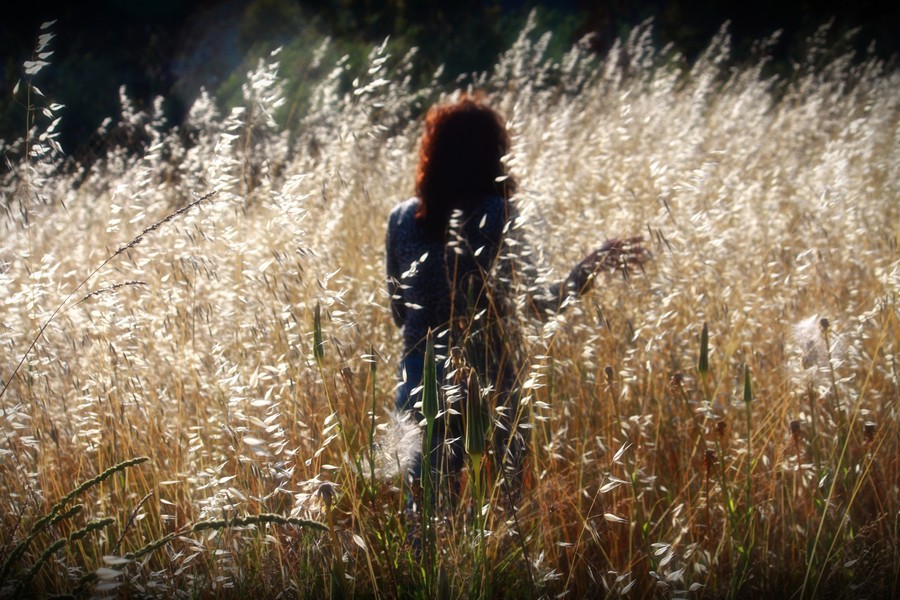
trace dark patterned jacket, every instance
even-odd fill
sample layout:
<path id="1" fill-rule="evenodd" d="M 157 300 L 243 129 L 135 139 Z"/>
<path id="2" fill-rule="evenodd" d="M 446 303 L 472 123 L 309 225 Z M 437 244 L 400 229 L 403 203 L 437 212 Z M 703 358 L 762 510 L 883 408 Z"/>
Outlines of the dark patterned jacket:
<path id="1" fill-rule="evenodd" d="M 463 344 L 476 333 L 481 338 L 489 332 L 489 340 L 481 339 L 481 343 L 496 344 L 510 343 L 515 335 L 512 325 L 516 303 L 521 302 L 527 313 L 543 318 L 559 310 L 568 296 L 574 294 L 583 278 L 575 271 L 564 281 L 548 284 L 540 277 L 529 245 L 516 225 L 518 215 L 514 203 L 497 196 L 487 198 L 475 209 L 465 213 L 456 212 L 451 219 L 446 238 L 435 238 L 415 218 L 419 199 L 413 198 L 394 206 L 389 218 L 386 239 L 387 283 L 394 322 L 403 330 L 404 356 L 424 353 L 424 339 L 429 328 L 435 333 L 436 348 L 441 349 Z M 491 348 L 492 352 L 499 353 L 501 348 Z"/>

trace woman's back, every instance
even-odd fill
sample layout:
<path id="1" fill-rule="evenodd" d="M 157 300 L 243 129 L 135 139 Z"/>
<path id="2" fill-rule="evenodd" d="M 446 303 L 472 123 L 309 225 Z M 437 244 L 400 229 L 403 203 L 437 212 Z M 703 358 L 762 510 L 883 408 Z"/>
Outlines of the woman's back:
<path id="1" fill-rule="evenodd" d="M 467 212 L 458 211 L 451 220 L 446 236 L 435 236 L 415 217 L 419 202 L 415 197 L 396 206 L 389 217 L 386 247 L 387 272 L 391 286 L 391 309 L 396 324 L 403 328 L 404 354 L 423 354 L 425 336 L 429 329 L 433 330 L 438 343 L 446 348 L 448 333 L 453 338 L 451 343 L 456 343 L 456 332 L 450 330 L 451 320 L 465 320 L 470 310 L 483 305 L 488 294 L 487 279 L 499 255 L 510 210 L 506 200 L 497 195 L 485 199 Z"/>

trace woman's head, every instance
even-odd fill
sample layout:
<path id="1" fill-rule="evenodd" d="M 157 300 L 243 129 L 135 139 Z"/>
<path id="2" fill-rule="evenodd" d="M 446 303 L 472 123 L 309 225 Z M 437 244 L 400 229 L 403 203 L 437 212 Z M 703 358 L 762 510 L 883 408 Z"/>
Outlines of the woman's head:
<path id="1" fill-rule="evenodd" d="M 416 216 L 431 228 L 443 230 L 452 211 L 457 208 L 465 210 L 474 207 L 487 196 L 511 194 L 514 190 L 514 180 L 505 177 L 506 171 L 501 159 L 509 150 L 510 142 L 508 133 L 499 114 L 473 97 L 465 96 L 454 103 L 433 106 L 427 113 L 424 133 L 421 141 L 416 179 L 416 194 L 421 201 Z"/>

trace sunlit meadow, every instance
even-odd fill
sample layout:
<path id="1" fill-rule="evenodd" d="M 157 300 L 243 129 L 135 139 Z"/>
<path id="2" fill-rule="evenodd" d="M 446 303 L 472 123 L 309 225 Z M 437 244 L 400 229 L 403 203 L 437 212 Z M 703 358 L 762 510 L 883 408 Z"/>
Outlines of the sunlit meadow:
<path id="1" fill-rule="evenodd" d="M 529 26 L 490 71 L 447 84 L 411 85 L 415 55 L 398 56 L 378 46 L 358 72 L 341 60 L 316 88 L 300 127 L 284 132 L 274 120 L 285 100 L 277 53 L 247 76 L 243 106 L 221 115 L 208 95 L 196 100 L 185 126 L 173 132 L 156 112 L 137 112 L 123 91 L 121 113 L 105 127 L 136 144 L 111 146 L 90 169 L 73 169 L 54 142 L 56 120 L 66 112 L 25 78 L 15 90 L 31 126 L 22 140 L 1 145 L 10 165 L 0 181 L 0 597 L 65 594 L 75 597 L 437 597 L 755 597 L 762 592 L 808 597 L 896 597 L 900 592 L 900 422 L 898 413 L 900 166 L 900 75 L 874 58 L 852 57 L 813 39 L 804 62 L 783 78 L 765 77 L 766 43 L 760 42 L 756 60 L 732 67 L 727 34 L 717 37 L 694 65 L 653 46 L 647 24 L 603 57 L 577 45 L 558 62 L 545 57 L 549 38 Z M 490 470 L 480 495 L 466 484 L 458 504 L 436 508 L 433 521 L 410 516 L 397 471 L 417 433 L 390 415 L 401 339 L 390 318 L 383 255 L 386 217 L 391 207 L 411 194 L 422 111 L 433 102 L 468 87 L 479 89 L 507 117 L 514 141 L 509 163 L 529 238 L 551 279 L 610 236 L 642 234 L 654 257 L 641 272 L 608 276 L 560 316 L 545 324 L 521 318 L 527 337 L 519 427 L 530 430 L 532 444 L 524 489 L 512 508 Z"/>

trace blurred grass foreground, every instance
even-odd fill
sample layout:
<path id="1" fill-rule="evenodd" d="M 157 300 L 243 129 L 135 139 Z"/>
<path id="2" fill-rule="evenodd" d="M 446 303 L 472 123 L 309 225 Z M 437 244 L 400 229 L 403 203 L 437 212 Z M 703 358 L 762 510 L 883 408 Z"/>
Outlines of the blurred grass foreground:
<path id="1" fill-rule="evenodd" d="M 876 57 L 835 54 L 812 39 L 805 62 L 783 77 L 765 77 L 766 42 L 759 43 L 756 60 L 735 68 L 724 31 L 692 65 L 652 45 L 647 25 L 602 57 L 577 44 L 558 61 L 547 58 L 548 37 L 530 23 L 492 69 L 462 79 L 508 118 L 514 141 L 508 167 L 518 180 L 522 222 L 550 278 L 610 234 L 644 233 L 655 260 L 625 281 L 610 278 L 550 323 L 521 322 L 528 334 L 519 426 L 530 430 L 529 470 L 518 502 L 507 504 L 494 473 L 424 520 L 409 519 L 396 464 L 398 449 L 416 439 L 416 429 L 390 415 L 401 343 L 389 315 L 383 264 L 384 226 L 389 209 L 411 193 L 422 108 L 457 91 L 439 83 L 411 86 L 415 55 L 395 56 L 379 45 L 358 73 L 342 60 L 312 92 L 308 110 L 290 132 L 272 118 L 285 101 L 276 52 L 247 77 L 241 105 L 224 114 L 203 94 L 180 129 L 167 129 L 159 113 L 135 111 L 124 92 L 118 129 L 142 146 L 113 145 L 89 168 L 66 165 L 54 135 L 65 110 L 25 79 L 14 92 L 27 109 L 28 135 L 0 147 L 9 161 L 0 181 L 0 458 L 0 597 L 189 597 L 700 597 L 887 598 L 900 596 L 900 391 L 899 370 L 900 76 Z"/>

